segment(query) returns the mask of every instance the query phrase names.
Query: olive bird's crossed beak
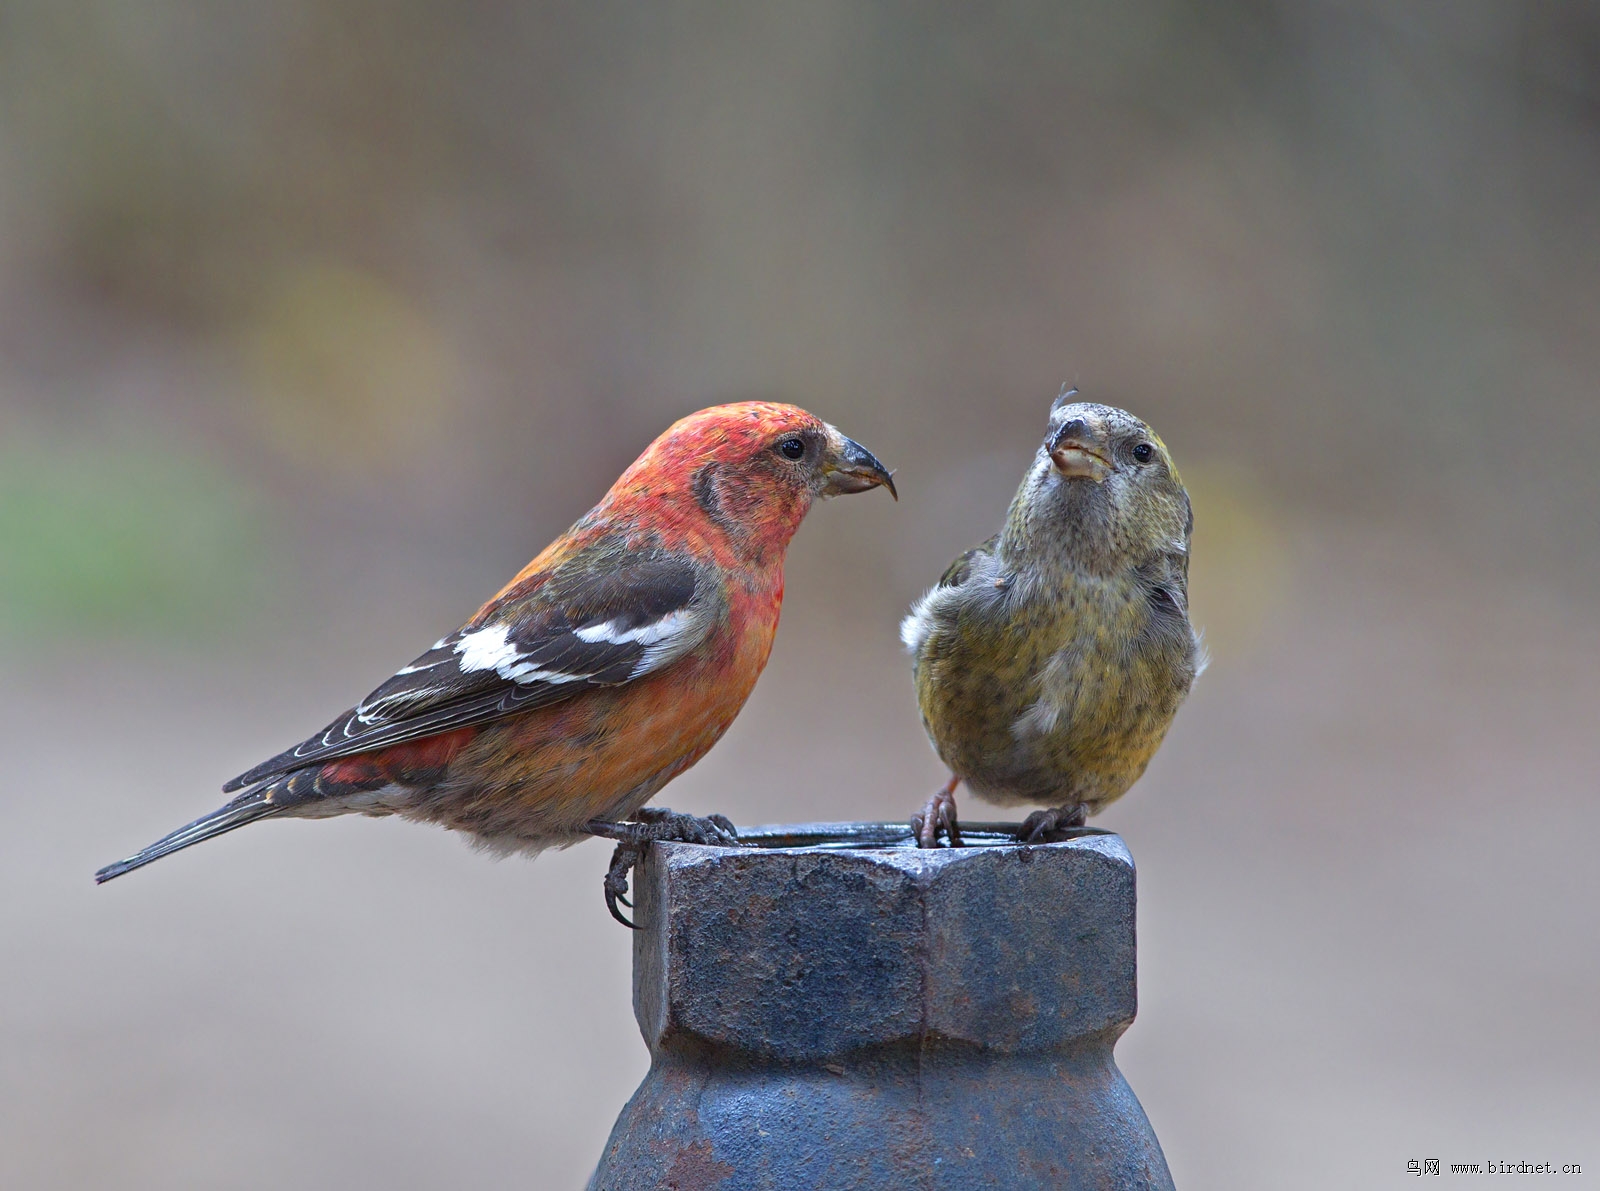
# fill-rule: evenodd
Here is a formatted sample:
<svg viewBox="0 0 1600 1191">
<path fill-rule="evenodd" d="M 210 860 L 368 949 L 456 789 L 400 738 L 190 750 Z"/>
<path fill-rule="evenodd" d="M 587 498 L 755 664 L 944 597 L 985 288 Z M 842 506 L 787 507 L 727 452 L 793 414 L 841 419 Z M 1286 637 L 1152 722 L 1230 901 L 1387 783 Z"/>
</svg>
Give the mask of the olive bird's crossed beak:
<svg viewBox="0 0 1600 1191">
<path fill-rule="evenodd" d="M 867 449 L 838 431 L 833 426 L 828 426 L 828 456 L 823 468 L 825 478 L 822 493 L 824 497 L 865 491 L 878 486 L 885 486 L 894 498 L 898 499 L 891 472 Z"/>
<path fill-rule="evenodd" d="M 1111 473 L 1111 463 L 1108 457 L 1108 447 L 1101 429 L 1082 418 L 1073 418 L 1062 424 L 1050 439 L 1048 452 L 1057 470 L 1066 478 L 1083 478 L 1102 483 Z"/>
</svg>

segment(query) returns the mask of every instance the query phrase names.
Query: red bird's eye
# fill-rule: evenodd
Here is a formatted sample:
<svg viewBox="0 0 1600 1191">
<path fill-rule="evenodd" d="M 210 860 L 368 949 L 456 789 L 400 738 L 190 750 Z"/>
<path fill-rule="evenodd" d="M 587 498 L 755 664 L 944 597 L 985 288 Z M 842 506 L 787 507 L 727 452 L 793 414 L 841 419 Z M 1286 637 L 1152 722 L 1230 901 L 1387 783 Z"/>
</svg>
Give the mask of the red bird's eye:
<svg viewBox="0 0 1600 1191">
<path fill-rule="evenodd" d="M 790 460 L 798 460 L 802 458 L 805 452 L 805 444 L 800 438 L 788 438 L 778 443 L 778 451 L 786 458 Z"/>
</svg>

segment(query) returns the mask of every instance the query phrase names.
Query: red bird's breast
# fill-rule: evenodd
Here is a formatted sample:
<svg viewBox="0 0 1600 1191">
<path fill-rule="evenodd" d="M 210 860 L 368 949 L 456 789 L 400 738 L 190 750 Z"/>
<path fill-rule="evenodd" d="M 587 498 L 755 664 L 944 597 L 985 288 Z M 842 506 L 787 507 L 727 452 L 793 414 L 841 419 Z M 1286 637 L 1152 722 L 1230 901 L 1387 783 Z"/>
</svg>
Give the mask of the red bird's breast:
<svg viewBox="0 0 1600 1191">
<path fill-rule="evenodd" d="M 628 819 L 669 780 L 696 764 L 729 728 L 749 696 L 771 653 L 782 600 L 781 570 L 729 585 L 725 617 L 701 648 L 658 673 L 615 687 L 590 689 L 569 700 L 474 729 L 463 729 L 324 766 L 325 777 L 366 789 L 392 782 L 382 808 L 472 833 L 491 846 L 512 850 L 575 842 L 589 819 Z"/>
</svg>

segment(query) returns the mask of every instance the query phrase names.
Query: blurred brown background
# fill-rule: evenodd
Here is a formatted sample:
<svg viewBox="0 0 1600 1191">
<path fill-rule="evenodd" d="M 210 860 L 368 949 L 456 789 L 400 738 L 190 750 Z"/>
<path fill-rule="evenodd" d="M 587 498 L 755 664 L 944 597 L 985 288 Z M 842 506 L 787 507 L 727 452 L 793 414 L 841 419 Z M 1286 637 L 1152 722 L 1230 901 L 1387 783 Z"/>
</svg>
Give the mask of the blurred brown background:
<svg viewBox="0 0 1600 1191">
<path fill-rule="evenodd" d="M 0 1184 L 8 1188 L 578 1187 L 646 1061 L 629 1009 L 629 941 L 600 903 L 604 846 L 496 864 L 436 830 L 368 820 L 260 825 L 97 891 L 91 871 L 219 803 L 219 782 L 318 726 L 464 616 L 565 525 L 675 416 L 714 401 L 773 394 L 811 406 L 899 468 L 901 504 L 872 495 L 819 508 L 792 550 L 786 616 L 769 672 L 729 738 L 662 801 L 747 822 L 907 816 L 940 776 L 918 727 L 896 618 L 952 556 L 995 528 L 1062 380 L 1149 418 L 1174 450 L 1196 497 L 1193 600 L 1215 659 L 1145 781 L 1099 821 L 1124 833 L 1141 867 L 1141 1016 L 1118 1050 L 1185 1189 L 1397 1186 L 1409 1158 L 1600 1163 L 1600 587 L 1600 7 L 1573 3 L 1363 2 L 671 5 L 305 0 L 206 7 L 165 0 L 0 2 L 0 1027 Z"/>
</svg>

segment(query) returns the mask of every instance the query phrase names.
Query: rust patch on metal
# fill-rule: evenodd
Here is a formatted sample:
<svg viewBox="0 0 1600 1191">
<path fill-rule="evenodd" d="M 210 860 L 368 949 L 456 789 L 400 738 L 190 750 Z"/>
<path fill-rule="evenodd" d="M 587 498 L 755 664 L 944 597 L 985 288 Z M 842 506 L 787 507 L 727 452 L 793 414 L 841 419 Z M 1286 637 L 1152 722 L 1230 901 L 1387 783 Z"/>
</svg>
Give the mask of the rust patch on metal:
<svg viewBox="0 0 1600 1191">
<path fill-rule="evenodd" d="M 664 1179 L 664 1187 L 674 1191 L 714 1191 L 734 1173 L 733 1165 L 715 1159 L 711 1143 L 697 1140 L 679 1152 Z"/>
</svg>

